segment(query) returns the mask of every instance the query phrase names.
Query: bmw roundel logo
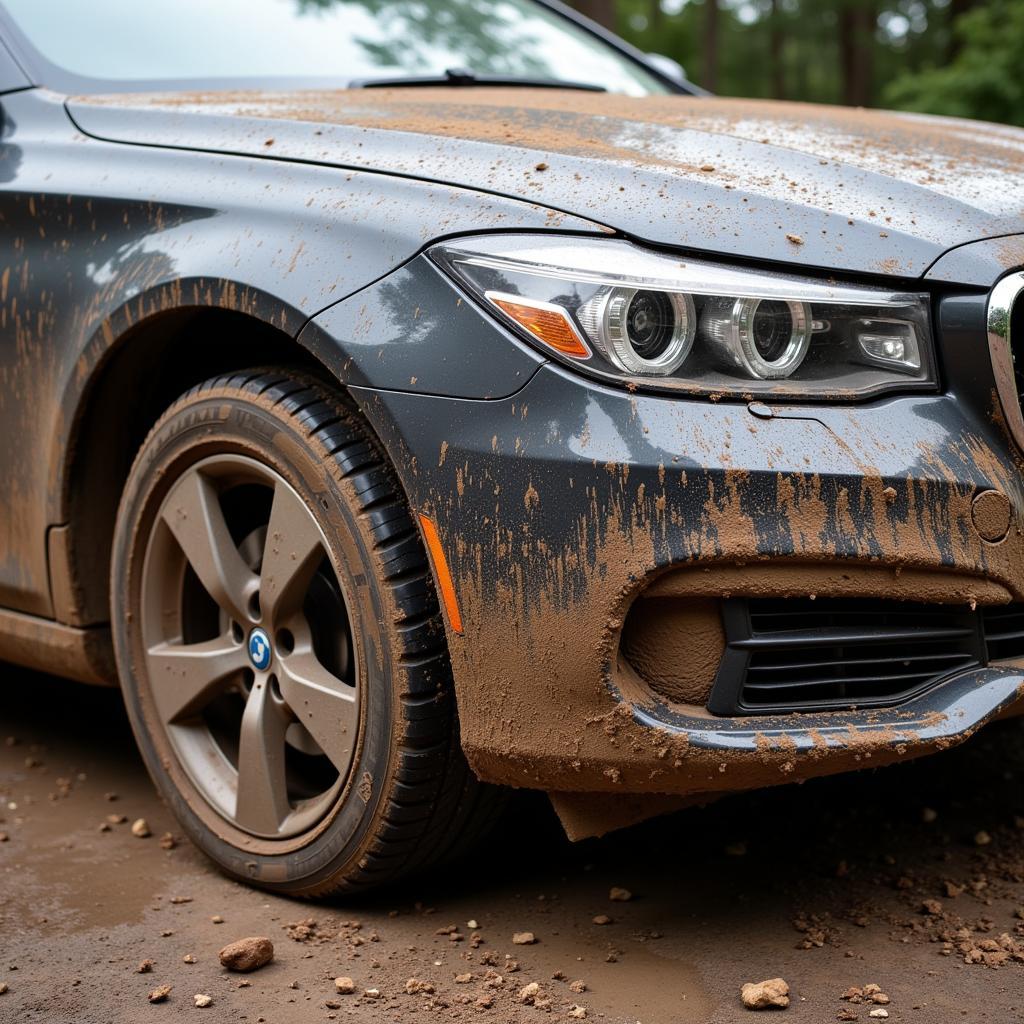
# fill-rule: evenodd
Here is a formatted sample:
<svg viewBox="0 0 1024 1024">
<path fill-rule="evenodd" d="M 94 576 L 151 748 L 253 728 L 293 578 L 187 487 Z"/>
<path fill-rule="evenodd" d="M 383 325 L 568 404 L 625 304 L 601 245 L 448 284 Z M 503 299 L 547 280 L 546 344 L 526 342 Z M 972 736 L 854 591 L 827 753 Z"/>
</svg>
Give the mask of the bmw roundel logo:
<svg viewBox="0 0 1024 1024">
<path fill-rule="evenodd" d="M 257 628 L 251 632 L 248 642 L 248 652 L 251 663 L 256 670 L 263 671 L 269 666 L 271 659 L 271 650 L 270 639 L 264 630 Z"/>
</svg>

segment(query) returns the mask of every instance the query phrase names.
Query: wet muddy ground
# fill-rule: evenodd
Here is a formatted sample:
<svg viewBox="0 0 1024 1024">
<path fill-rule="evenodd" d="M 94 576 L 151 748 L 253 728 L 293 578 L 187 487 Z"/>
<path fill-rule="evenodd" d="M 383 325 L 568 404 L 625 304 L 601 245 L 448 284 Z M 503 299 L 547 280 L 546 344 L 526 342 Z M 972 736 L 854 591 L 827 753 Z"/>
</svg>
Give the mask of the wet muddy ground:
<svg viewBox="0 0 1024 1024">
<path fill-rule="evenodd" d="M 681 1024 L 760 1019 L 739 1005 L 740 984 L 781 976 L 791 987 L 791 1007 L 763 1015 L 796 1023 L 844 1020 L 929 1022 L 1024 1021 L 1024 722 L 1001 722 L 959 749 L 920 762 L 738 797 L 576 846 L 563 839 L 543 799 L 528 795 L 514 801 L 493 839 L 472 858 L 377 896 L 322 906 L 268 896 L 224 879 L 182 838 L 169 850 L 159 840 L 176 825 L 157 799 L 137 755 L 117 695 L 4 668 L 0 730 L 0 905 L 0 1021 L 101 1022 L 194 1020 L 251 1022 L 472 1020 L 507 1023 L 584 1019 L 619 1024 Z M 277 948 L 274 963 L 245 977 L 222 970 L 217 951 L 233 939 L 266 934 Z M 844 1001 L 848 988 L 878 984 L 889 1002 Z M 162 984 L 173 986 L 166 1002 L 150 1005 L 147 994 Z M 153 834 L 137 839 L 130 824 L 142 816 Z M 353 978 L 355 994 L 338 994 L 333 980 Z M 609 899 L 612 886 L 630 890 L 628 901 Z M 516 945 L 513 934 L 530 931 L 537 942 Z M 194 1006 L 197 993 L 213 998 L 208 1008 Z"/>
</svg>

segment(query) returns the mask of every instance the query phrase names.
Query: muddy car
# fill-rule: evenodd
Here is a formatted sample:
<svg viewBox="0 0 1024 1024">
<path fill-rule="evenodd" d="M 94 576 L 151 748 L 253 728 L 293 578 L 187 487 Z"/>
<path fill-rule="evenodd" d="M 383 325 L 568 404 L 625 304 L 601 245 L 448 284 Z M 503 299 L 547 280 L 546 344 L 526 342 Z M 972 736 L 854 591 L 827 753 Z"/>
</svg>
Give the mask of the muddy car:
<svg viewBox="0 0 1024 1024">
<path fill-rule="evenodd" d="M 546 790 L 571 837 L 585 837 L 721 794 L 938 752 L 1024 704 L 1024 566 L 1021 379 L 1015 367 L 1024 287 L 1024 134 L 1012 128 L 927 117 L 712 98 L 559 5 L 538 0 L 329 0 L 52 4 L 5 0 L 0 18 L 0 210 L 5 252 L 0 277 L 0 658 L 91 683 L 120 684 L 145 763 L 185 833 L 228 874 L 283 892 L 314 896 L 380 884 L 460 849 L 492 819 L 508 786 Z"/>
</svg>

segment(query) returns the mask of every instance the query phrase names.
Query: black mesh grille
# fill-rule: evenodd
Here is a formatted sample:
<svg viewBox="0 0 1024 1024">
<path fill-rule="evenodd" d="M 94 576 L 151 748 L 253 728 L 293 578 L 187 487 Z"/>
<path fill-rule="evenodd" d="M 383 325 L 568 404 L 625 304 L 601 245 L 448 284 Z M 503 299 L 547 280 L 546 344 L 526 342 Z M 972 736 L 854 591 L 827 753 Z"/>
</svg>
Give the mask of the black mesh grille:
<svg viewBox="0 0 1024 1024">
<path fill-rule="evenodd" d="M 1024 656 L 1024 605 L 1013 605 L 976 611 L 964 606 L 935 605 L 875 600 L 769 599 L 723 602 L 727 646 L 708 707 L 718 714 L 742 714 L 894 705 L 907 700 L 955 672 L 997 660 Z"/>
<path fill-rule="evenodd" d="M 1024 605 L 1012 604 L 1010 605 L 985 608 L 982 613 L 983 625 L 989 660 L 994 661 L 1024 656 Z"/>
</svg>

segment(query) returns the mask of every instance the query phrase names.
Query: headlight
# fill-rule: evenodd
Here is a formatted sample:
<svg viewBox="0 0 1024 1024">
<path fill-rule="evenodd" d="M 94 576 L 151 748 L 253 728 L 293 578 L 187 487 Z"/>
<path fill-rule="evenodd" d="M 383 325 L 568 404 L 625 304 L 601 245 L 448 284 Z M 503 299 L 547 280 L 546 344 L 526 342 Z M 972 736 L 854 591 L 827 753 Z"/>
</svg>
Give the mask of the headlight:
<svg viewBox="0 0 1024 1024">
<path fill-rule="evenodd" d="M 619 240 L 519 235 L 479 236 L 436 245 L 429 254 L 504 323 L 549 353 L 594 375 L 642 385 L 696 392 L 851 397 L 884 390 L 934 387 L 927 295 L 826 283 L 814 279 L 740 269 L 702 261 L 684 261 Z"/>
</svg>

